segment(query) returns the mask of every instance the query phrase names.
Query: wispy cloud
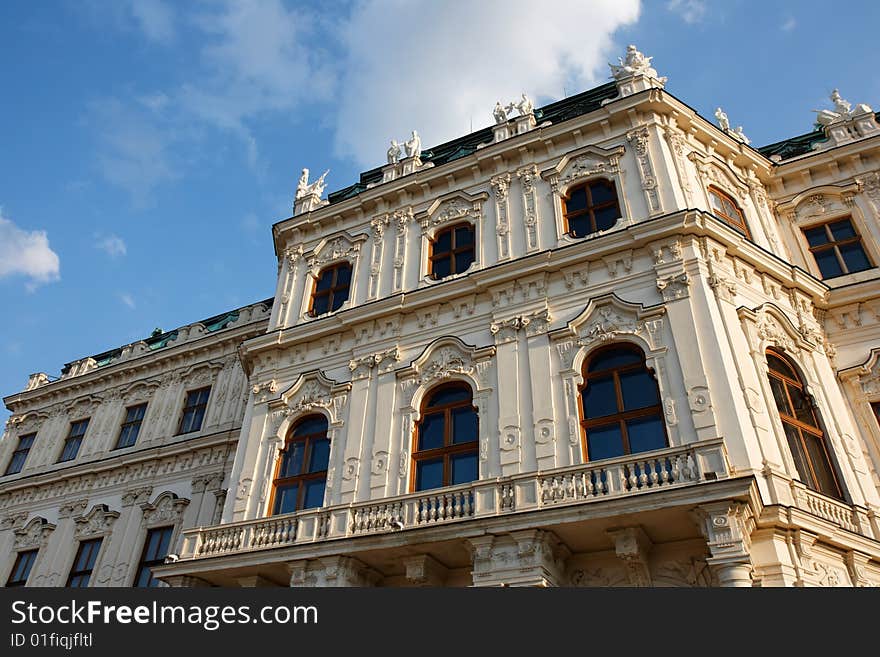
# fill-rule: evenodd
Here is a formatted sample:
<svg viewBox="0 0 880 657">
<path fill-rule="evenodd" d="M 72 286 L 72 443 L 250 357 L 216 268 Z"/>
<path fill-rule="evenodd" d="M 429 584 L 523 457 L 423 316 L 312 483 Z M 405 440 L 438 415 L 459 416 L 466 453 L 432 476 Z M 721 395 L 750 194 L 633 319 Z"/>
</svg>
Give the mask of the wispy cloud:
<svg viewBox="0 0 880 657">
<path fill-rule="evenodd" d="M 686 23 L 691 24 L 699 23 L 705 16 L 707 9 L 705 0 L 670 0 L 667 4 L 667 9 L 678 14 Z"/>
<path fill-rule="evenodd" d="M 785 32 L 790 32 L 794 30 L 797 25 L 797 20 L 793 17 L 788 17 L 783 23 L 780 27 L 781 30 Z"/>
<path fill-rule="evenodd" d="M 550 11 L 529 12 L 527 20 L 506 1 L 494 0 L 477 3 L 420 1 L 403 3 L 372 0 L 357 4 L 348 20 L 339 25 L 345 54 L 335 126 L 337 154 L 354 157 L 363 166 L 374 166 L 383 162 L 389 139 L 407 137 L 413 128 L 419 131 L 426 146 L 468 132 L 472 120 L 475 129 L 492 123 L 491 109 L 497 101 L 507 102 L 526 91 L 533 100 L 562 97 L 563 87 L 583 88 L 607 77 L 607 60 L 615 55 L 612 40 L 614 31 L 637 20 L 640 8 L 638 0 L 603 0 L 587 3 L 577 0 L 559 0 Z M 572 25 L 589 25 L 590 39 L 572 39 Z"/>
<path fill-rule="evenodd" d="M 46 232 L 41 230 L 28 231 L 22 229 L 9 219 L 3 216 L 3 211 L 0 207 L 0 278 L 16 275 L 23 275 L 28 278 L 27 286 L 30 291 L 34 290 L 38 285 L 58 280 L 60 276 L 60 260 L 57 254 L 51 249 Z"/>
<path fill-rule="evenodd" d="M 123 239 L 115 235 L 109 235 L 105 237 L 96 234 L 96 239 L 95 246 L 106 253 L 113 258 L 126 255 L 127 251 L 126 245 Z"/>
<path fill-rule="evenodd" d="M 174 11 L 171 6 L 162 0 L 129 0 L 126 4 L 128 10 L 140 28 L 150 40 L 166 43 L 174 39 L 176 31 Z"/>
<path fill-rule="evenodd" d="M 135 309 L 136 307 L 135 301 L 131 295 L 127 293 L 120 293 L 119 298 L 122 303 L 131 309 Z"/>
</svg>

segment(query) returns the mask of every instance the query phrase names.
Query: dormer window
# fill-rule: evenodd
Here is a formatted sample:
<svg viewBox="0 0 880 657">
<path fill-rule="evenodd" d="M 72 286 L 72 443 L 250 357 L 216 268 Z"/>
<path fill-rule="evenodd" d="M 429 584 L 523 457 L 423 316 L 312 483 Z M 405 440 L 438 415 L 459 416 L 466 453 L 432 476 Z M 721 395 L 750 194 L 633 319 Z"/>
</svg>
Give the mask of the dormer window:
<svg viewBox="0 0 880 657">
<path fill-rule="evenodd" d="M 742 211 L 733 199 L 728 195 L 714 187 L 710 187 L 708 191 L 711 205 L 712 213 L 735 230 L 741 233 L 751 240 L 751 237 Z"/>
<path fill-rule="evenodd" d="M 311 301 L 309 313 L 313 318 L 339 309 L 349 297 L 352 269 L 351 263 L 345 262 L 339 262 L 321 270 L 316 281 Z"/>
<path fill-rule="evenodd" d="M 431 244 L 431 252 L 429 260 L 431 278 L 438 280 L 466 271 L 475 260 L 475 233 L 474 226 L 469 223 L 459 223 L 437 232 Z"/>
<path fill-rule="evenodd" d="M 563 199 L 566 230 L 571 237 L 583 237 L 596 232 L 607 230 L 613 227 L 621 215 L 615 186 L 612 181 L 605 179 L 597 179 L 576 187 L 571 188 Z"/>
</svg>

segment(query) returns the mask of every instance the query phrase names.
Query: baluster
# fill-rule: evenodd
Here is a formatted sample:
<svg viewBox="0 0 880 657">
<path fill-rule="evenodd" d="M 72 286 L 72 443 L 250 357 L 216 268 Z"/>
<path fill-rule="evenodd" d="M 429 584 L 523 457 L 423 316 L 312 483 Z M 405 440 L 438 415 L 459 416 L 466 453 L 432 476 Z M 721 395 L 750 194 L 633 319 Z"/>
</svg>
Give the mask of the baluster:
<svg viewBox="0 0 880 657">
<path fill-rule="evenodd" d="M 636 462 L 625 465 L 625 471 L 629 473 L 629 477 L 624 477 L 624 488 L 630 490 L 637 488 L 638 478 L 635 472 L 636 466 Z"/>
<path fill-rule="evenodd" d="M 687 480 L 693 480 L 697 479 L 697 473 L 696 466 L 695 462 L 691 453 L 686 453 L 686 460 Z"/>
<path fill-rule="evenodd" d="M 681 479 L 681 455 L 675 455 L 672 459 L 672 464 L 671 473 L 673 482 L 678 483 Z"/>
<path fill-rule="evenodd" d="M 669 472 L 668 474 L 669 460 L 666 458 L 662 458 L 659 460 L 660 466 L 660 472 L 659 476 L 661 485 L 666 485 L 669 481 Z"/>
<path fill-rule="evenodd" d="M 648 461 L 644 461 L 642 462 L 638 462 L 637 464 L 640 470 L 640 474 L 638 479 L 639 483 L 639 488 L 646 488 L 649 478 L 646 468 L 650 465 Z"/>
</svg>

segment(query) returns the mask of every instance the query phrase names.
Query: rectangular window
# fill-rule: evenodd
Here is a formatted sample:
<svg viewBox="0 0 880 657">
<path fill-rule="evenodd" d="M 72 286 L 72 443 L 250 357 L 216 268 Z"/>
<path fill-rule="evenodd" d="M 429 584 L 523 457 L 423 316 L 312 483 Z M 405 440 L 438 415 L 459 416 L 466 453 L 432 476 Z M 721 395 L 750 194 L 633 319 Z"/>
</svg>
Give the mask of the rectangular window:
<svg viewBox="0 0 880 657">
<path fill-rule="evenodd" d="M 76 588 L 87 587 L 101 547 L 102 542 L 101 538 L 89 540 L 80 542 L 78 550 L 67 581 L 67 587 Z"/>
<path fill-rule="evenodd" d="M 7 587 L 22 587 L 26 585 L 31 570 L 39 550 L 35 549 L 18 553 L 14 566 L 6 584 Z"/>
<path fill-rule="evenodd" d="M 121 427 L 120 432 L 115 449 L 133 446 L 137 439 L 146 410 L 147 404 L 145 403 L 135 406 L 126 408 L 126 417 Z"/>
<path fill-rule="evenodd" d="M 139 587 L 158 587 L 161 582 L 152 576 L 152 567 L 163 564 L 170 547 L 170 542 L 173 531 L 173 526 L 148 530 L 134 586 Z"/>
<path fill-rule="evenodd" d="M 12 455 L 11 459 L 5 472 L 5 475 L 9 475 L 19 473 L 22 469 L 30 449 L 32 447 L 36 434 L 28 434 L 20 437 L 16 448 Z"/>
<path fill-rule="evenodd" d="M 178 434 L 183 434 L 197 431 L 201 428 L 210 391 L 210 387 L 204 388 L 188 392 L 179 427 Z"/>
<path fill-rule="evenodd" d="M 850 218 L 848 217 L 804 229 L 804 234 L 821 273 L 823 280 L 868 269 L 873 266 L 868 257 L 861 243 L 860 237 L 853 226 Z"/>
<path fill-rule="evenodd" d="M 71 423 L 69 434 L 65 440 L 64 446 L 58 462 L 70 461 L 76 457 L 89 423 L 89 418 Z"/>
</svg>

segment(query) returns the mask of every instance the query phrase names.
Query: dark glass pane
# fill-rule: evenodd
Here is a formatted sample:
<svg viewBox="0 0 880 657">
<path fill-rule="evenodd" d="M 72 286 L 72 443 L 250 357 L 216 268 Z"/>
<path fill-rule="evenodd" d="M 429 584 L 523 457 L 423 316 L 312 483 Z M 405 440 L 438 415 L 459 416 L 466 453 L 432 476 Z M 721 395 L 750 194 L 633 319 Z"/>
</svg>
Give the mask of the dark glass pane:
<svg viewBox="0 0 880 657">
<path fill-rule="evenodd" d="M 738 224 L 742 223 L 742 219 L 741 214 L 738 208 L 732 203 L 729 200 L 725 199 L 724 204 L 724 212 L 733 222 Z"/>
<path fill-rule="evenodd" d="M 81 441 L 81 437 L 75 437 L 67 440 L 64 446 L 61 457 L 58 461 L 67 461 L 72 460 L 76 457 Z"/>
<path fill-rule="evenodd" d="M 789 447 L 798 475 L 799 480 L 807 484 L 811 483 L 812 479 L 805 454 L 801 443 L 799 430 L 794 426 L 783 421 L 783 427 Z"/>
<path fill-rule="evenodd" d="M 312 313 L 314 316 L 318 316 L 324 314 L 328 312 L 329 306 L 329 296 L 325 295 L 320 296 L 315 296 L 313 300 Z"/>
<path fill-rule="evenodd" d="M 595 214 L 596 227 L 597 231 L 607 230 L 613 227 L 616 223 L 619 217 L 619 213 L 616 207 L 612 206 L 597 210 L 593 213 Z"/>
<path fill-rule="evenodd" d="M 444 230 L 437 234 L 433 247 L 433 252 L 436 254 L 448 252 L 452 249 L 452 230 Z"/>
<path fill-rule="evenodd" d="M 723 213 L 724 211 L 723 199 L 714 191 L 710 191 L 710 200 L 712 209 L 719 212 Z"/>
<path fill-rule="evenodd" d="M 327 431 L 328 426 L 327 419 L 321 415 L 315 415 L 303 419 L 296 423 L 292 435 L 296 437 L 324 433 Z"/>
<path fill-rule="evenodd" d="M 351 278 L 352 269 L 350 265 L 345 264 L 338 267 L 336 277 L 336 286 L 344 285 L 349 283 Z"/>
<path fill-rule="evenodd" d="M 587 444 L 589 460 L 592 461 L 619 456 L 624 454 L 621 430 L 619 423 L 598 427 L 590 428 L 587 433 Z"/>
<path fill-rule="evenodd" d="M 452 443 L 461 443 L 472 442 L 478 440 L 478 424 L 477 413 L 471 408 L 460 408 L 452 410 L 453 432 Z"/>
<path fill-rule="evenodd" d="M 441 279 L 450 275 L 451 271 L 451 256 L 447 258 L 442 258 L 438 260 L 434 260 L 432 264 L 432 274 L 435 279 Z"/>
<path fill-rule="evenodd" d="M 69 587 L 74 588 L 82 588 L 87 587 L 90 575 L 91 574 L 85 575 L 77 575 L 72 577 L 69 584 Z"/>
<path fill-rule="evenodd" d="M 585 209 L 587 206 L 587 202 L 586 189 L 582 187 L 572 191 L 566 202 L 566 212 L 568 213 Z"/>
<path fill-rule="evenodd" d="M 76 422 L 72 425 L 70 435 L 73 436 L 81 436 L 85 434 L 88 426 L 88 420 L 85 420 Z"/>
<path fill-rule="evenodd" d="M 12 457 L 5 473 L 7 475 L 19 473 L 23 467 L 28 452 L 15 452 Z"/>
<path fill-rule="evenodd" d="M 332 296 L 332 303 L 330 309 L 334 311 L 339 309 L 345 302 L 348 298 L 348 287 L 335 291 Z"/>
<path fill-rule="evenodd" d="M 478 461 L 476 452 L 466 454 L 458 454 L 451 457 L 452 475 L 451 485 L 467 483 L 478 479 Z"/>
<path fill-rule="evenodd" d="M 793 417 L 793 412 L 789 405 L 789 403 L 785 391 L 785 383 L 775 377 L 771 376 L 770 375 L 769 380 L 777 410 L 779 412 Z"/>
<path fill-rule="evenodd" d="M 323 291 L 327 290 L 332 286 L 333 278 L 333 269 L 328 269 L 321 272 L 315 288 L 316 291 Z"/>
<path fill-rule="evenodd" d="M 304 498 L 303 509 L 319 508 L 323 506 L 326 480 L 320 479 L 318 480 L 312 480 L 304 482 L 305 489 Z"/>
<path fill-rule="evenodd" d="M 591 233 L 592 229 L 588 215 L 580 215 L 580 216 L 568 219 L 568 224 L 569 232 L 572 237 L 583 237 Z"/>
<path fill-rule="evenodd" d="M 419 461 L 416 462 L 416 490 L 424 490 L 441 487 L 443 486 L 443 458 L 438 459 Z"/>
<path fill-rule="evenodd" d="M 619 375 L 624 405 L 624 410 L 632 410 L 660 404 L 658 389 L 653 377 L 649 372 L 643 370 L 622 373 Z"/>
<path fill-rule="evenodd" d="M 468 251 L 457 253 L 455 256 L 455 261 L 456 273 L 461 273 L 467 270 L 474 261 L 474 250 L 466 250 Z"/>
<path fill-rule="evenodd" d="M 626 422 L 628 439 L 631 453 L 635 453 L 665 448 L 667 445 L 665 433 L 665 428 L 662 419 L 658 415 L 630 420 Z"/>
<path fill-rule="evenodd" d="M 153 586 L 154 581 L 152 577 L 152 572 L 150 566 L 143 566 L 139 569 L 135 584 L 136 587 L 149 587 Z"/>
<path fill-rule="evenodd" d="M 143 560 L 146 561 L 151 561 L 156 559 L 159 552 L 159 546 L 161 542 L 161 532 L 150 530 L 147 537 Z"/>
<path fill-rule="evenodd" d="M 841 221 L 835 222 L 829 225 L 833 238 L 837 241 L 842 241 L 856 236 L 856 233 L 850 221 L 848 220 Z"/>
<path fill-rule="evenodd" d="M 291 441 L 282 454 L 282 461 L 278 477 L 284 477 L 295 476 L 302 473 L 305 445 L 305 441 Z"/>
<path fill-rule="evenodd" d="M 273 514 L 283 514 L 292 512 L 296 510 L 298 488 L 298 484 L 278 486 L 275 493 L 275 501 Z"/>
<path fill-rule="evenodd" d="M 591 196 L 593 205 L 597 205 L 609 201 L 616 200 L 616 195 L 613 186 L 602 182 L 592 183 L 590 187 Z"/>
<path fill-rule="evenodd" d="M 583 408 L 585 418 L 590 419 L 614 414 L 619 412 L 613 377 L 610 376 L 589 380 L 583 392 Z"/>
<path fill-rule="evenodd" d="M 325 438 L 323 439 L 313 439 L 311 442 L 311 450 L 309 468 L 308 472 L 322 472 L 328 469 L 330 449 L 330 440 Z"/>
<path fill-rule="evenodd" d="M 828 237 L 826 231 L 825 226 L 819 226 L 817 227 L 804 230 L 804 233 L 810 246 L 815 247 L 828 243 Z"/>
<path fill-rule="evenodd" d="M 167 555 L 169 551 L 171 537 L 173 532 L 173 527 L 168 527 L 160 530 L 155 530 L 159 533 L 160 539 L 155 558 L 158 559 L 164 559 Z"/>
<path fill-rule="evenodd" d="M 19 442 L 18 449 L 20 450 L 25 449 L 29 449 L 32 445 L 36 434 L 31 434 L 20 437 Z"/>
<path fill-rule="evenodd" d="M 769 369 L 782 375 L 790 378 L 794 380 L 800 380 L 799 377 L 795 371 L 786 361 L 779 357 L 768 352 L 767 359 Z"/>
<path fill-rule="evenodd" d="M 802 432 L 810 460 L 812 464 L 814 473 L 817 479 L 816 484 L 819 491 L 825 494 L 835 497 L 840 497 L 841 493 L 836 482 L 831 464 L 822 438 L 812 435 L 807 432 Z"/>
<path fill-rule="evenodd" d="M 474 229 L 469 226 L 463 226 L 455 229 L 455 244 L 456 248 L 472 244 L 474 243 Z"/>
<path fill-rule="evenodd" d="M 866 255 L 860 242 L 854 242 L 850 244 L 839 246 L 840 252 L 849 273 L 861 271 L 871 268 L 871 264 Z"/>
<path fill-rule="evenodd" d="M 423 450 L 439 448 L 444 446 L 444 442 L 445 413 L 441 412 L 425 415 L 419 425 L 419 443 L 418 450 Z"/>
<path fill-rule="evenodd" d="M 794 417 L 806 424 L 812 426 L 817 426 L 816 420 L 810 402 L 803 390 L 796 386 L 792 385 L 787 385 L 788 393 L 794 408 Z"/>
<path fill-rule="evenodd" d="M 192 418 L 190 427 L 190 431 L 197 431 L 201 428 L 205 410 L 204 407 L 196 407 L 192 414 Z"/>
<path fill-rule="evenodd" d="M 202 405 L 207 404 L 208 399 L 210 392 L 210 388 L 207 388 L 197 391 L 197 403 Z"/>
<path fill-rule="evenodd" d="M 841 268 L 833 248 L 820 251 L 814 252 L 814 256 L 821 273 L 822 277 L 826 279 L 842 275 L 844 273 Z"/>
<path fill-rule="evenodd" d="M 438 390 L 429 396 L 426 407 L 434 407 L 460 401 L 471 401 L 471 391 L 466 387 L 445 387 Z"/>
<path fill-rule="evenodd" d="M 591 358 L 588 371 L 592 373 L 638 363 L 643 361 L 642 355 L 633 350 L 616 348 L 603 351 Z"/>
</svg>

